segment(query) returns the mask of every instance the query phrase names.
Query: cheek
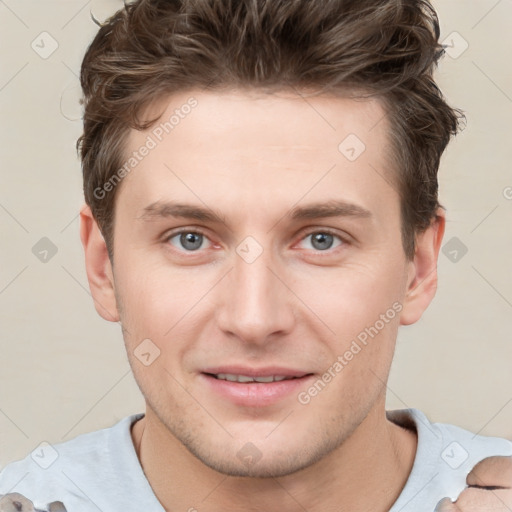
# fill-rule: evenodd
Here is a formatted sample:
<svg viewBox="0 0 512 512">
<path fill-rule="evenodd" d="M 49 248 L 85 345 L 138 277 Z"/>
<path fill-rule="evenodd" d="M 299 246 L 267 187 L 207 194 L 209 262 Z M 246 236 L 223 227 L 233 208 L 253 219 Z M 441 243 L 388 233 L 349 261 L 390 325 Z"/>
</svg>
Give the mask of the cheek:
<svg viewBox="0 0 512 512">
<path fill-rule="evenodd" d="M 133 258 L 126 258 L 118 267 L 116 278 L 116 293 L 120 306 L 121 322 L 125 331 L 124 336 L 127 347 L 132 353 L 140 350 L 138 345 L 149 339 L 157 348 L 161 356 L 160 361 L 166 360 L 169 366 L 169 355 L 172 354 L 171 360 L 179 359 L 192 345 L 207 318 L 206 311 L 213 296 L 208 296 L 208 291 L 213 288 L 216 280 L 213 272 L 177 269 L 173 269 L 161 264 L 145 265 Z M 150 352 L 152 345 L 147 342 Z"/>
<path fill-rule="evenodd" d="M 295 276 L 296 288 L 298 297 L 303 297 L 309 308 L 319 316 L 337 334 L 354 336 L 357 332 L 378 320 L 381 314 L 385 314 L 396 302 L 400 303 L 403 297 L 404 281 L 403 269 L 398 265 L 388 264 L 384 261 L 369 261 L 365 263 L 349 264 L 337 269 L 315 268 L 300 276 Z"/>
<path fill-rule="evenodd" d="M 145 262 L 143 256 L 138 259 L 133 257 L 122 260 L 118 265 L 118 272 L 116 272 L 116 291 L 122 303 L 125 319 L 131 323 L 137 322 L 142 325 L 163 322 L 171 323 L 174 317 L 184 313 L 186 306 L 199 292 L 197 284 L 192 277 L 161 265 L 152 265 Z"/>
<path fill-rule="evenodd" d="M 297 294 L 306 298 L 309 309 L 303 313 L 318 326 L 316 337 L 324 340 L 323 362 L 327 371 L 337 376 L 333 388 L 343 387 L 357 390 L 371 384 L 380 387 L 380 382 L 386 380 L 393 355 L 401 308 L 403 272 L 400 266 L 382 258 L 372 258 L 363 263 L 348 265 L 339 269 L 317 269 L 315 275 L 310 275 L 307 280 L 298 280 L 301 284 Z"/>
</svg>

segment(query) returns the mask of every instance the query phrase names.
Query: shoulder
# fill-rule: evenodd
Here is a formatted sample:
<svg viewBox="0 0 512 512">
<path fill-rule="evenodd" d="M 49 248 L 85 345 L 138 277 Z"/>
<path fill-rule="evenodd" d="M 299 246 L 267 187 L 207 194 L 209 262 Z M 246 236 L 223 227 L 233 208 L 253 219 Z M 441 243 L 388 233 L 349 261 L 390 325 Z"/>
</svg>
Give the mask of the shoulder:
<svg viewBox="0 0 512 512">
<path fill-rule="evenodd" d="M 512 456 L 512 441 L 503 438 L 483 436 L 451 424 L 431 422 L 424 413 L 416 409 L 404 409 L 386 412 L 388 419 L 394 423 L 408 429 L 417 431 L 417 450 L 411 474 L 392 512 L 400 510 L 406 512 L 414 510 L 415 512 L 432 511 L 440 499 L 447 497 L 455 499 L 466 486 L 466 477 L 477 463 L 488 457 L 499 455 Z"/>
<path fill-rule="evenodd" d="M 487 457 L 497 455 L 512 455 L 512 441 L 504 438 L 481 435 L 451 424 L 441 423 L 431 423 L 432 428 L 441 436 L 442 442 L 442 451 L 440 455 L 441 459 L 452 469 L 461 466 L 470 471 L 476 463 Z"/>
<path fill-rule="evenodd" d="M 483 458 L 494 455 L 512 455 L 512 441 L 504 438 L 480 435 L 455 425 L 445 423 L 431 422 L 423 412 L 417 409 L 404 409 L 387 412 L 388 419 L 406 428 L 415 428 L 418 434 L 418 448 L 429 448 L 430 455 L 438 454 L 439 462 L 443 462 L 452 469 L 464 465 L 472 467 Z"/>
<path fill-rule="evenodd" d="M 138 414 L 125 417 L 111 427 L 80 435 L 71 440 L 53 445 L 46 443 L 41 444 L 23 459 L 10 463 L 0 471 L 0 495 L 17 492 L 31 500 L 36 508 L 45 508 L 48 503 L 55 501 L 62 501 L 69 511 L 85 509 L 86 505 L 90 509 L 91 499 L 103 486 L 111 484 L 115 466 L 120 461 L 112 460 L 118 457 L 130 457 L 129 448 L 133 449 L 130 437 L 130 425 L 142 415 Z"/>
</svg>

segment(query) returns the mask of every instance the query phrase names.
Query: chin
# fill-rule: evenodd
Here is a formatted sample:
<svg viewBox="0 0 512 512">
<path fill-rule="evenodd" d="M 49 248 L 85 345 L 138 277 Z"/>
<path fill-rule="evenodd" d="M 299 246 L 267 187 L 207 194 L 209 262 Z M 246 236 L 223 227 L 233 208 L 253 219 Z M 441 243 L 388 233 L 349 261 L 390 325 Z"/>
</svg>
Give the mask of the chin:
<svg viewBox="0 0 512 512">
<path fill-rule="evenodd" d="M 180 439 L 188 451 L 209 468 L 224 475 L 234 477 L 269 478 L 276 478 L 294 474 L 313 465 L 322 459 L 342 444 L 344 439 L 339 437 L 331 438 L 323 435 L 298 437 L 296 431 L 280 439 L 255 441 L 254 445 L 250 442 L 241 443 L 232 438 L 226 442 L 213 442 L 209 445 L 202 442 L 196 438 Z"/>
<path fill-rule="evenodd" d="M 225 453 L 221 454 L 215 454 L 211 453 L 206 456 L 196 453 L 190 450 L 196 458 L 200 460 L 204 465 L 217 472 L 230 477 L 271 478 L 275 478 L 282 477 L 296 473 L 315 463 L 315 460 L 310 460 L 302 455 L 298 457 L 296 452 L 292 450 L 290 455 L 284 454 L 277 455 L 269 454 L 265 455 L 261 454 L 261 458 L 251 461 L 238 456 L 236 453 L 231 457 L 227 457 Z"/>
</svg>

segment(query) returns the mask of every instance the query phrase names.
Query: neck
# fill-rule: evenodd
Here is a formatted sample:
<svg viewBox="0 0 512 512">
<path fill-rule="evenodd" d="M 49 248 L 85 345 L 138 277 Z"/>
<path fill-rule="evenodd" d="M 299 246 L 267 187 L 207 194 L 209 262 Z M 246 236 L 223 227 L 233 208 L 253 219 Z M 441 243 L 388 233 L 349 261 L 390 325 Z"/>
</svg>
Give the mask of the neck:
<svg viewBox="0 0 512 512">
<path fill-rule="evenodd" d="M 412 469 L 417 445 L 416 433 L 402 428 L 386 420 L 384 405 L 378 409 L 372 411 L 347 440 L 328 455 L 308 468 L 280 478 L 244 478 L 227 476 L 210 469 L 190 453 L 158 420 L 148 407 L 147 414 L 132 427 L 132 437 L 137 454 L 146 476 L 155 494 L 166 511 L 177 510 L 199 510 L 203 512 L 250 512 L 260 510 L 271 512 L 292 512 L 299 508 L 314 512 L 366 511 L 381 512 L 388 511 L 400 494 Z"/>
</svg>

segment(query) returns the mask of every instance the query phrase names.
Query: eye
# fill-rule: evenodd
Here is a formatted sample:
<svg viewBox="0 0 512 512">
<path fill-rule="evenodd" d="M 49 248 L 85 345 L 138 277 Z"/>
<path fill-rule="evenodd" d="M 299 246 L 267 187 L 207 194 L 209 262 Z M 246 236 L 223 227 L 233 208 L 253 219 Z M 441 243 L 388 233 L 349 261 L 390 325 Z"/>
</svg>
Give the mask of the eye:
<svg viewBox="0 0 512 512">
<path fill-rule="evenodd" d="M 302 239 L 301 243 L 309 241 L 309 246 L 304 247 L 307 249 L 312 249 L 320 251 L 325 251 L 339 246 L 343 244 L 344 242 L 339 236 L 334 234 L 327 231 L 317 231 L 315 232 L 309 233 L 306 237 Z"/>
<path fill-rule="evenodd" d="M 184 250 L 188 252 L 196 251 L 204 247 L 205 249 L 204 244 L 209 242 L 208 238 L 201 233 L 194 231 L 182 231 L 169 236 L 166 240 L 171 243 L 171 244 L 181 250 L 185 249 Z"/>
</svg>

